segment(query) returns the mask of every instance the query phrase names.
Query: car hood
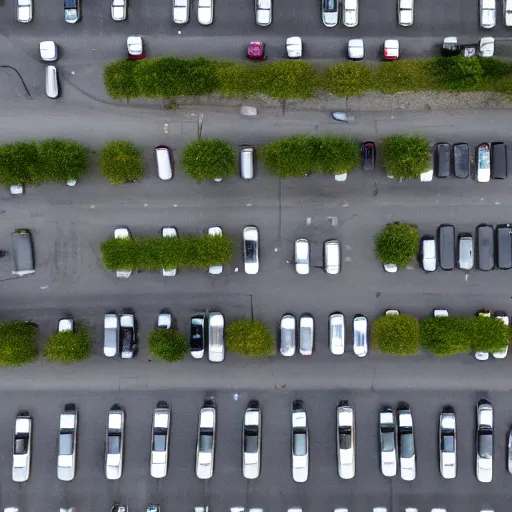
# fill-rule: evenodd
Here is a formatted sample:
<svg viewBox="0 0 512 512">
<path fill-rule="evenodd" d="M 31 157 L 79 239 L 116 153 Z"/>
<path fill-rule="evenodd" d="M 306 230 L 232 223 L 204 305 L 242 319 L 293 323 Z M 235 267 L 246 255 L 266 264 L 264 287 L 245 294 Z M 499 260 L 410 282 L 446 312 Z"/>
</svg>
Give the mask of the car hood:
<svg viewBox="0 0 512 512">
<path fill-rule="evenodd" d="M 107 466 L 115 467 L 119 467 L 121 462 L 121 455 L 119 454 L 108 454 L 107 457 Z"/>
<path fill-rule="evenodd" d="M 188 18 L 188 7 L 186 6 L 174 6 L 173 14 L 174 20 L 177 23 L 183 23 L 187 22 Z"/>
<path fill-rule="evenodd" d="M 259 474 L 259 459 L 257 454 L 252 453 L 250 454 L 244 453 L 243 470 L 245 478 L 257 478 Z"/>
<path fill-rule="evenodd" d="M 64 481 L 70 481 L 72 480 L 74 475 L 73 473 L 73 469 L 71 466 L 67 465 L 61 465 L 59 461 L 57 471 L 58 479 Z"/>
<path fill-rule="evenodd" d="M 495 22 L 495 20 L 494 11 L 487 9 L 483 8 L 481 12 L 481 20 L 482 26 L 486 27 L 490 27 L 494 26 Z"/>
<path fill-rule="evenodd" d="M 353 449 L 347 450 L 339 450 L 340 467 L 339 469 L 341 478 L 345 479 L 349 479 L 354 477 L 355 471 L 355 466 L 353 456 Z"/>
<path fill-rule="evenodd" d="M 163 464 L 166 462 L 167 458 L 166 452 L 157 452 L 153 451 L 152 454 L 152 463 L 155 464 Z"/>
<path fill-rule="evenodd" d="M 154 478 L 162 478 L 166 476 L 167 471 L 166 464 L 164 463 L 157 463 L 153 460 L 152 464 L 151 465 L 151 476 Z"/>
<path fill-rule="evenodd" d="M 269 25 L 271 21 L 271 11 L 266 9 L 264 10 L 258 9 L 256 15 L 257 19 L 257 23 L 261 25 Z"/>
<path fill-rule="evenodd" d="M 199 23 L 204 24 L 206 24 L 211 23 L 212 19 L 212 8 L 209 6 L 202 6 L 198 8 L 198 13 L 197 15 Z"/>
<path fill-rule="evenodd" d="M 400 458 L 400 467 L 401 477 L 403 480 L 410 481 L 414 480 L 416 475 L 415 458 Z"/>
<path fill-rule="evenodd" d="M 336 25 L 338 21 L 338 13 L 326 13 L 324 12 L 322 16 L 322 17 L 324 24 L 329 25 Z"/>
<path fill-rule="evenodd" d="M 12 477 L 13 481 L 18 482 L 22 482 L 27 480 L 28 478 L 28 469 L 25 467 L 13 467 L 12 473 Z"/>
<path fill-rule="evenodd" d="M 73 456 L 71 455 L 59 455 L 58 457 L 58 461 L 57 463 L 59 468 L 71 468 L 73 464 Z"/>
<path fill-rule="evenodd" d="M 299 482 L 306 482 L 308 478 L 308 470 L 307 466 L 301 466 L 297 465 L 294 463 L 293 466 L 293 477 L 294 481 Z M 294 456 L 294 461 L 297 459 Z"/>
<path fill-rule="evenodd" d="M 442 471 L 444 478 L 455 478 L 456 472 L 456 457 L 454 453 L 441 453 L 441 463 Z"/>
<path fill-rule="evenodd" d="M 353 27 L 357 25 L 357 15 L 356 11 L 352 10 L 345 12 L 344 19 L 345 25 L 349 27 Z"/>
</svg>

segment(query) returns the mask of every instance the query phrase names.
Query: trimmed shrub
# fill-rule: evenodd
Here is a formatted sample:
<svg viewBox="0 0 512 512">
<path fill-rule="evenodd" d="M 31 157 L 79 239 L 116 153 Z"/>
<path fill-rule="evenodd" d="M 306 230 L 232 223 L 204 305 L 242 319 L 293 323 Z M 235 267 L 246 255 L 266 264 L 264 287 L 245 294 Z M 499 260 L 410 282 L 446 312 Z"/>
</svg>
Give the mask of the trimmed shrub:
<svg viewBox="0 0 512 512">
<path fill-rule="evenodd" d="M 29 322 L 18 321 L 0 322 L 0 366 L 19 366 L 33 361 L 37 358 L 38 350 L 36 340 L 38 329 L 37 324 Z"/>
<path fill-rule="evenodd" d="M 38 146 L 36 142 L 14 142 L 0 147 L 0 183 L 7 187 L 16 184 L 38 184 L 42 182 L 41 177 L 41 171 Z"/>
<path fill-rule="evenodd" d="M 174 362 L 183 360 L 188 350 L 188 341 L 180 332 L 174 329 L 157 329 L 149 333 L 149 351 L 151 356 L 171 363 Z"/>
<path fill-rule="evenodd" d="M 371 340 L 372 346 L 383 353 L 404 356 L 419 354 L 420 340 L 420 332 L 419 321 L 411 316 L 399 314 L 400 315 L 386 315 L 379 318 L 374 321 L 371 328 Z"/>
<path fill-rule="evenodd" d="M 383 265 L 388 264 L 395 264 L 400 268 L 404 268 L 414 259 L 418 252 L 419 248 L 420 237 L 418 229 L 414 226 L 406 223 L 396 222 L 385 226 L 375 238 L 375 256 Z"/>
<path fill-rule="evenodd" d="M 329 67 L 322 76 L 321 81 L 322 86 L 330 93 L 341 97 L 360 96 L 371 90 L 375 87 L 372 75 L 372 70 L 365 64 L 358 62 L 342 62 Z"/>
<path fill-rule="evenodd" d="M 70 141 L 53 139 L 49 139 L 41 142 L 39 146 L 39 153 L 42 171 L 42 177 L 44 181 L 48 181 L 65 182 L 69 180 L 79 180 L 86 172 L 88 168 L 88 149 L 84 146 L 74 141 Z"/>
<path fill-rule="evenodd" d="M 320 172 L 332 174 L 342 174 L 350 171 L 360 163 L 360 150 L 358 145 L 351 140 L 335 136 L 326 136 L 320 137 L 319 144 L 319 150 L 317 154 L 318 167 Z"/>
<path fill-rule="evenodd" d="M 109 270 L 123 269 L 128 270 L 137 270 L 160 271 L 164 268 L 184 268 L 207 269 L 211 266 L 228 264 L 232 255 L 232 242 L 227 236 L 211 236 L 206 234 L 199 236 L 183 236 L 172 238 L 159 237 L 155 238 L 110 239 L 102 243 L 100 247 L 105 268 Z"/>
<path fill-rule="evenodd" d="M 137 84 L 134 71 L 138 63 L 139 62 L 128 60 L 122 60 L 110 63 L 104 68 L 103 78 L 107 94 L 114 99 L 129 99 L 136 98 L 142 95 Z"/>
<path fill-rule="evenodd" d="M 510 333 L 509 327 L 504 324 L 500 319 L 489 317 L 477 316 L 479 317 L 472 317 L 467 319 L 471 325 L 467 327 L 471 329 L 471 350 L 474 352 L 498 352 L 504 349 L 508 346 Z"/>
<path fill-rule="evenodd" d="M 423 137 L 418 135 L 395 135 L 384 138 L 383 145 L 384 165 L 389 175 L 397 179 L 418 179 L 421 173 L 429 169 L 431 165 L 431 158 L 429 144 L 427 140 Z"/>
<path fill-rule="evenodd" d="M 51 362 L 72 363 L 83 361 L 88 358 L 92 352 L 92 345 L 89 331 L 83 324 L 76 327 L 75 331 L 57 332 L 51 335 L 44 349 L 43 355 Z"/>
<path fill-rule="evenodd" d="M 144 166 L 141 153 L 137 147 L 132 142 L 128 141 L 117 140 L 109 142 L 101 151 L 99 166 L 101 174 L 111 183 L 116 185 L 131 181 L 138 181 L 144 176 Z"/>
<path fill-rule="evenodd" d="M 217 178 L 226 178 L 231 176 L 236 173 L 236 154 L 234 149 L 227 143 L 218 139 L 202 139 L 192 142 L 187 145 L 182 152 L 182 165 L 187 175 L 200 182 L 204 180 L 209 180 Z"/>
<path fill-rule="evenodd" d="M 437 356 L 449 356 L 469 352 L 471 348 L 471 338 L 468 336 L 466 318 L 449 316 L 449 317 L 428 318 L 420 322 L 420 343 L 422 347 L 428 350 Z"/>
<path fill-rule="evenodd" d="M 259 155 L 269 172 L 281 178 L 294 177 L 301 177 L 317 170 L 316 162 L 319 151 L 319 137 L 313 137 L 305 135 L 299 135 L 283 139 L 277 140 L 263 146 L 259 153 Z"/>
<path fill-rule="evenodd" d="M 373 82 L 375 85 L 375 89 L 385 94 L 392 94 L 402 92 L 429 90 L 435 88 L 434 82 L 430 68 L 430 60 L 398 60 L 391 62 L 387 62 L 373 68 Z"/>
<path fill-rule="evenodd" d="M 218 92 L 227 97 L 234 97 L 245 98 L 249 96 L 257 94 L 258 90 L 258 84 L 257 67 L 251 66 L 236 62 L 225 62 L 221 61 L 215 63 L 215 69 L 218 87 Z"/>
<path fill-rule="evenodd" d="M 481 65 L 481 60 L 476 58 L 466 58 L 460 55 L 448 58 L 444 57 L 436 57 L 430 61 L 429 67 L 433 77 L 440 88 L 444 90 L 459 91 L 473 91 L 479 89 L 484 76 L 484 71 Z"/>
<path fill-rule="evenodd" d="M 247 357 L 254 358 L 259 358 L 271 356 L 275 353 L 275 343 L 270 329 L 263 322 L 244 319 L 232 322 L 225 328 L 225 344 L 228 351 L 239 353 Z"/>
</svg>

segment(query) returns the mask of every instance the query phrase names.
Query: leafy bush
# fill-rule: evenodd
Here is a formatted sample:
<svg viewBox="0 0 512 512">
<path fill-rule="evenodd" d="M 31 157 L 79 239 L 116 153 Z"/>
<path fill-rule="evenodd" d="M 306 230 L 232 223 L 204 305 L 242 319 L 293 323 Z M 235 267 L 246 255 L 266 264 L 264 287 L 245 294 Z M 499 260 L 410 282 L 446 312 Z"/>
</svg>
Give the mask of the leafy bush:
<svg viewBox="0 0 512 512">
<path fill-rule="evenodd" d="M 471 350 L 474 352 L 497 352 L 506 348 L 509 343 L 510 329 L 501 320 L 496 318 L 479 316 L 466 319 L 471 324 L 468 326 L 471 330 Z"/>
<path fill-rule="evenodd" d="M 159 271 L 165 268 L 186 268 L 207 269 L 211 266 L 228 264 L 232 255 L 232 242 L 227 236 L 211 236 L 206 234 L 199 236 L 183 236 L 172 238 L 159 237 L 155 238 L 109 239 L 101 244 L 101 251 L 105 268 L 109 270 L 123 269 L 128 270 L 148 270 Z"/>
<path fill-rule="evenodd" d="M 270 330 L 266 325 L 259 321 L 245 319 L 232 322 L 225 328 L 225 344 L 228 351 L 239 353 L 247 357 L 254 358 L 268 357 L 275 353 L 275 343 Z"/>
<path fill-rule="evenodd" d="M 101 151 L 100 156 L 99 168 L 102 174 L 109 182 L 116 185 L 131 181 L 138 181 L 144 176 L 144 166 L 141 153 L 137 147 L 132 142 L 128 141 L 117 140 L 109 142 Z"/>
<path fill-rule="evenodd" d="M 0 366 L 19 366 L 33 361 L 37 358 L 38 352 L 36 338 L 38 330 L 38 326 L 34 323 L 19 321 L 0 322 Z"/>
<path fill-rule="evenodd" d="M 88 168 L 88 149 L 84 146 L 74 141 L 70 141 L 53 139 L 49 139 L 41 142 L 39 146 L 39 154 L 41 162 L 42 174 L 44 181 L 48 181 L 65 182 L 69 180 L 79 180 L 86 172 Z"/>
<path fill-rule="evenodd" d="M 330 93 L 342 97 L 359 96 L 364 94 L 371 90 L 375 85 L 372 76 L 372 70 L 366 65 L 359 62 L 342 62 L 329 67 L 324 73 L 321 80 L 322 86 Z"/>
<path fill-rule="evenodd" d="M 398 60 L 396 61 L 384 63 L 374 68 L 373 81 L 377 90 L 385 94 L 393 94 L 399 92 L 430 90 L 435 87 L 430 68 L 430 61 L 426 60 Z"/>
<path fill-rule="evenodd" d="M 394 264 L 401 268 L 406 267 L 414 258 L 418 254 L 420 237 L 418 229 L 414 226 L 406 223 L 396 222 L 385 226 L 375 238 L 375 254 L 377 259 L 383 264 Z"/>
<path fill-rule="evenodd" d="M 136 80 L 134 70 L 138 63 L 137 61 L 124 60 L 109 63 L 104 69 L 103 78 L 107 94 L 114 99 L 129 99 L 136 98 L 142 95 Z"/>
<path fill-rule="evenodd" d="M 0 183 L 7 187 L 16 184 L 38 184 L 42 182 L 41 175 L 41 170 L 38 146 L 36 142 L 14 142 L 0 147 Z"/>
<path fill-rule="evenodd" d="M 73 363 L 85 360 L 92 354 L 92 345 L 89 330 L 83 325 L 78 325 L 75 331 L 57 332 L 51 335 L 44 349 L 43 355 L 51 362 Z"/>
<path fill-rule="evenodd" d="M 170 362 L 174 362 L 183 360 L 188 350 L 188 343 L 186 338 L 178 331 L 174 329 L 157 329 L 149 333 L 149 351 L 151 356 Z"/>
<path fill-rule="evenodd" d="M 333 136 L 320 137 L 319 144 L 319 150 L 317 154 L 317 165 L 320 172 L 332 174 L 341 174 L 350 171 L 360 163 L 360 155 L 359 146 L 352 141 L 341 137 Z"/>
<path fill-rule="evenodd" d="M 227 143 L 218 139 L 202 139 L 189 143 L 184 149 L 182 153 L 182 164 L 186 174 L 198 181 L 209 180 L 217 178 L 226 178 L 236 173 L 236 154 L 233 148 Z"/>
<path fill-rule="evenodd" d="M 481 60 L 476 58 L 466 58 L 461 55 L 449 58 L 443 57 L 437 57 L 431 60 L 429 65 L 431 72 L 439 87 L 445 90 L 460 91 L 469 91 L 478 90 L 484 77 L 484 72 L 481 65 Z"/>
<path fill-rule="evenodd" d="M 384 165 L 389 175 L 397 179 L 401 178 L 406 179 L 418 179 L 422 173 L 430 168 L 431 164 L 431 158 L 429 144 L 427 140 L 423 137 L 418 135 L 393 135 L 385 138 L 383 142 L 383 147 Z"/>
<path fill-rule="evenodd" d="M 227 97 L 234 97 L 245 98 L 258 93 L 258 82 L 259 78 L 257 75 L 259 68 L 238 62 L 216 62 L 215 68 L 218 86 L 218 92 Z"/>
<path fill-rule="evenodd" d="M 386 315 L 379 318 L 374 321 L 371 328 L 371 338 L 372 346 L 384 353 L 405 356 L 418 354 L 420 343 L 420 335 L 419 320 L 410 316 L 401 314 L 399 315 Z"/>
</svg>

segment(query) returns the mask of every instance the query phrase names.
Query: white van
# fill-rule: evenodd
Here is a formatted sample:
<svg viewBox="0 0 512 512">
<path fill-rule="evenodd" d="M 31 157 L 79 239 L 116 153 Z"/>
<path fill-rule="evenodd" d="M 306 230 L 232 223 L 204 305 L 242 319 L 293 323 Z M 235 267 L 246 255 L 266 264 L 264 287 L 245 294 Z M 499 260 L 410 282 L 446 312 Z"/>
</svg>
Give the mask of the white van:
<svg viewBox="0 0 512 512">
<path fill-rule="evenodd" d="M 56 99 L 59 95 L 58 75 L 56 66 L 51 65 L 46 66 L 46 82 L 45 80 L 46 88 L 46 95 L 52 99 Z"/>
<path fill-rule="evenodd" d="M 340 245 L 338 240 L 333 239 L 327 240 L 324 244 L 324 271 L 329 274 L 338 274 L 340 271 Z"/>
<path fill-rule="evenodd" d="M 224 345 L 224 316 L 219 312 L 210 312 L 208 318 L 208 342 L 209 344 L 208 355 L 210 362 L 223 362 L 225 354 Z"/>
<path fill-rule="evenodd" d="M 422 239 L 422 245 L 421 256 L 422 264 L 424 271 L 429 272 L 434 272 L 437 268 L 437 253 L 436 242 L 435 237 L 427 236 Z"/>
<path fill-rule="evenodd" d="M 254 148 L 251 146 L 245 145 L 241 146 L 240 157 L 240 173 L 242 178 L 248 180 L 253 179 L 254 175 Z"/>
<path fill-rule="evenodd" d="M 168 146 L 163 145 L 155 147 L 157 166 L 158 177 L 162 180 L 166 181 L 170 180 L 173 176 L 173 158 L 172 151 Z"/>
</svg>

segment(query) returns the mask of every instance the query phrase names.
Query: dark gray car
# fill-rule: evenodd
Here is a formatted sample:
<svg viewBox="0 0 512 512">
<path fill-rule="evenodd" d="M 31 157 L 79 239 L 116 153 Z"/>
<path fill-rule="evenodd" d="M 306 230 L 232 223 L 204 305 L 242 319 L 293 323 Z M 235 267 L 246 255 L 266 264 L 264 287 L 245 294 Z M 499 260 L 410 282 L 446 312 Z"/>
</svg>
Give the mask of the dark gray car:
<svg viewBox="0 0 512 512">
<path fill-rule="evenodd" d="M 442 178 L 449 177 L 450 173 L 451 151 L 451 147 L 449 143 L 439 143 L 436 145 L 435 160 L 435 170 L 437 177 Z"/>
<path fill-rule="evenodd" d="M 478 266 L 480 270 L 488 271 L 494 269 L 494 230 L 492 226 L 483 224 L 477 227 L 477 239 L 478 261 Z"/>
<path fill-rule="evenodd" d="M 512 230 L 510 224 L 497 225 L 496 232 L 496 246 L 497 266 L 501 269 L 508 269 L 512 268 Z"/>
<path fill-rule="evenodd" d="M 454 175 L 458 178 L 467 179 L 470 173 L 470 155 L 469 148 L 468 144 L 464 143 L 453 144 L 453 163 Z"/>
</svg>

